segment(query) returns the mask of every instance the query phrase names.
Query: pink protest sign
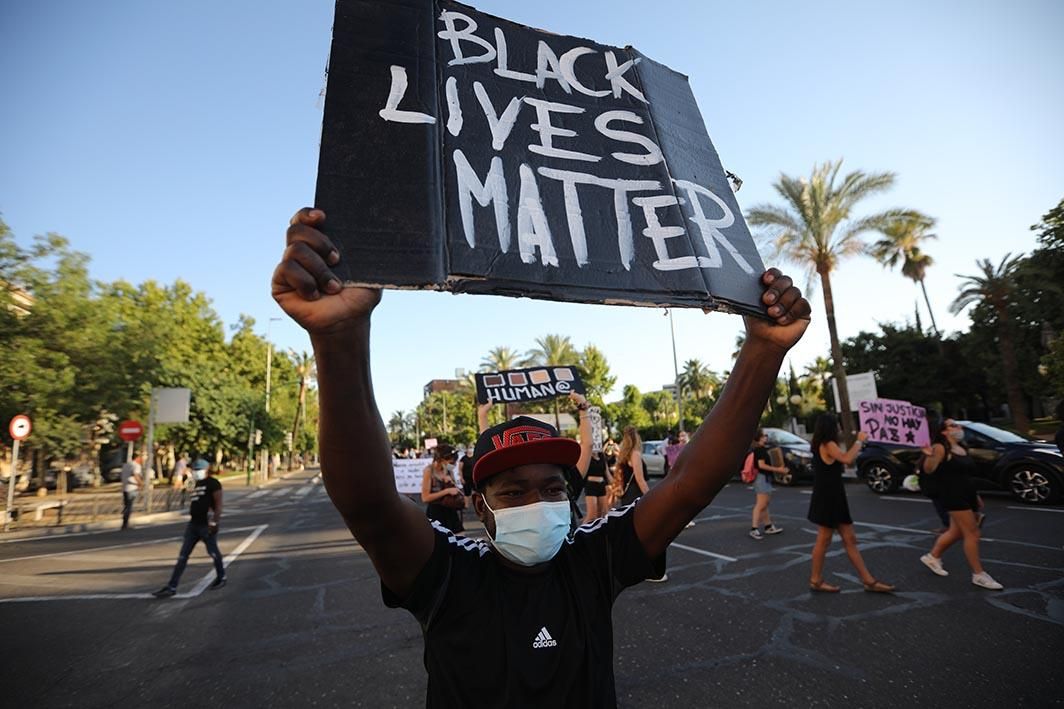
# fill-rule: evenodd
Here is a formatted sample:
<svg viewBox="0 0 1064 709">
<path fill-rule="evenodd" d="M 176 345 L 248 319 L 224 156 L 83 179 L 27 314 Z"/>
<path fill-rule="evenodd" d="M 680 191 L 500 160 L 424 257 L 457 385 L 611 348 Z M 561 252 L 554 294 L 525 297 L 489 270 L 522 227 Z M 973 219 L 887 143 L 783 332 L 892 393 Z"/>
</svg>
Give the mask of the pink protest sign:
<svg viewBox="0 0 1064 709">
<path fill-rule="evenodd" d="M 860 429 L 868 434 L 870 441 L 889 443 L 918 447 L 930 446 L 930 439 L 925 409 L 905 401 L 885 399 L 875 399 L 859 402 Z"/>
</svg>

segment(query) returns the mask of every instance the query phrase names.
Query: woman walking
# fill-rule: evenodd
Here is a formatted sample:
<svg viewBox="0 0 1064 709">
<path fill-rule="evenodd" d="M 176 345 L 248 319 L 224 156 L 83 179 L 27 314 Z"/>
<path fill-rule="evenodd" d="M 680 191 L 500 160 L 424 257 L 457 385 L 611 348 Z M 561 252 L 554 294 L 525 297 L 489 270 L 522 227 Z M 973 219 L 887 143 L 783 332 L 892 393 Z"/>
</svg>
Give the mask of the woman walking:
<svg viewBox="0 0 1064 709">
<path fill-rule="evenodd" d="M 840 588 L 823 581 L 823 570 L 826 554 L 836 530 L 841 538 L 848 558 L 860 577 L 866 592 L 891 593 L 896 587 L 876 579 L 867 569 L 859 550 L 842 478 L 844 466 L 855 461 L 867 437 L 866 433 L 860 432 L 854 445 L 845 451 L 837 444 L 841 432 L 836 414 L 821 414 L 816 421 L 811 447 L 813 454 L 814 484 L 807 519 L 818 526 L 817 538 L 813 549 L 810 587 L 812 591 L 834 593 L 839 592 Z"/>
<path fill-rule="evenodd" d="M 451 446 L 444 444 L 434 448 L 432 462 L 424 469 L 421 494 L 422 502 L 426 503 L 426 516 L 452 532 L 461 532 L 463 528 L 459 511 L 465 507 L 465 498 L 452 477 L 448 463 L 454 458 L 454 450 Z"/>
<path fill-rule="evenodd" d="M 629 426 L 624 429 L 614 469 L 614 484 L 617 489 L 618 506 L 623 507 L 629 505 L 649 490 L 649 486 L 645 479 L 644 468 L 641 452 L 642 443 L 639 434 L 634 426 Z"/>
<path fill-rule="evenodd" d="M 945 419 L 935 432 L 930 454 L 924 462 L 924 470 L 937 476 L 940 498 L 950 517 L 950 526 L 937 539 L 931 551 L 920 558 L 921 562 L 937 575 L 942 576 L 948 575 L 941 562 L 941 557 L 951 545 L 962 540 L 964 552 L 972 573 L 971 580 L 974 585 L 991 590 L 999 590 L 1004 587 L 992 578 L 983 568 L 979 555 L 980 532 L 977 516 L 978 499 L 970 477 L 974 464 L 963 442 L 964 430 L 951 419 Z"/>
<path fill-rule="evenodd" d="M 757 540 L 763 540 L 766 536 L 780 533 L 784 530 L 773 523 L 769 511 L 769 507 L 774 488 L 772 481 L 775 473 L 786 473 L 787 469 L 782 466 L 774 466 L 771 462 L 767 446 L 768 440 L 767 434 L 760 427 L 756 433 L 753 442 L 751 453 L 754 457 L 753 463 L 757 473 L 753 482 L 753 487 L 755 494 L 755 503 L 752 514 L 752 524 L 749 536 Z"/>
</svg>

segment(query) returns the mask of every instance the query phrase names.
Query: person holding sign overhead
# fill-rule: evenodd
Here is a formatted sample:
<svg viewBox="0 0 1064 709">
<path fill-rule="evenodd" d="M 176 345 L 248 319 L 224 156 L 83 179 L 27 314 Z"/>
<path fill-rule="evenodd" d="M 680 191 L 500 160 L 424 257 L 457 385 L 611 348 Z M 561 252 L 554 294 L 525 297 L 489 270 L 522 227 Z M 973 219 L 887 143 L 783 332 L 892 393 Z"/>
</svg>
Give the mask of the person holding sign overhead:
<svg viewBox="0 0 1064 709">
<path fill-rule="evenodd" d="M 785 356 L 806 330 L 811 307 L 789 278 L 774 268 L 756 276 L 766 317 L 746 317 L 746 340 L 719 399 L 677 460 L 670 475 L 633 504 L 573 530 L 564 471 L 578 462 L 581 446 L 537 420 L 522 416 L 485 430 L 475 443 L 473 506 L 487 533 L 487 542 L 457 536 L 429 523 L 422 510 L 401 496 L 395 487 L 388 436 L 374 397 L 369 358 L 371 317 L 382 296 L 379 288 L 344 286 L 333 271 L 342 257 L 325 232 L 326 216 L 320 209 L 299 210 L 287 231 L 287 246 L 271 280 L 274 300 L 310 335 L 318 370 L 322 478 L 329 496 L 380 576 L 385 605 L 407 609 L 419 621 L 424 635 L 428 706 L 615 706 L 612 608 L 622 590 L 663 572 L 662 556 L 669 544 L 699 512 L 712 502 L 741 462 Z"/>
</svg>

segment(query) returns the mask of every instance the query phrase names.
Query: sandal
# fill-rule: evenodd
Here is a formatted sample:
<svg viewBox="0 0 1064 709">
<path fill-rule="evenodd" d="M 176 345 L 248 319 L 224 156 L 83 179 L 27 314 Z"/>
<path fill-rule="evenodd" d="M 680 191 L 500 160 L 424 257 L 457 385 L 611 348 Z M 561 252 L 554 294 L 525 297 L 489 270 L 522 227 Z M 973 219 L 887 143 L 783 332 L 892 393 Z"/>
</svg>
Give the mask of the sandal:
<svg viewBox="0 0 1064 709">
<path fill-rule="evenodd" d="M 840 588 L 827 583 L 823 580 L 818 581 L 810 581 L 810 590 L 815 592 L 832 593 L 836 593 L 840 592 Z"/>
<path fill-rule="evenodd" d="M 895 586 L 873 579 L 872 583 L 864 583 L 864 590 L 868 592 L 879 593 L 891 593 L 895 591 Z"/>
</svg>

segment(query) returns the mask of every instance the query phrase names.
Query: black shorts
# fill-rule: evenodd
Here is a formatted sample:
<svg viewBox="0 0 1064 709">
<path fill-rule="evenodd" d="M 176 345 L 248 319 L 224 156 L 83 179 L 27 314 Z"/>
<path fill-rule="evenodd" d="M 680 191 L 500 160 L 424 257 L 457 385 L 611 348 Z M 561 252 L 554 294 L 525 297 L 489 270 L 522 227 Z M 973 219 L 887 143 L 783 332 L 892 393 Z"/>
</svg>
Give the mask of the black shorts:
<svg viewBox="0 0 1064 709">
<path fill-rule="evenodd" d="M 605 478 L 596 476 L 587 476 L 585 483 L 584 492 L 586 497 L 602 497 L 606 495 L 606 487 Z"/>
</svg>

